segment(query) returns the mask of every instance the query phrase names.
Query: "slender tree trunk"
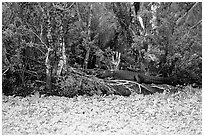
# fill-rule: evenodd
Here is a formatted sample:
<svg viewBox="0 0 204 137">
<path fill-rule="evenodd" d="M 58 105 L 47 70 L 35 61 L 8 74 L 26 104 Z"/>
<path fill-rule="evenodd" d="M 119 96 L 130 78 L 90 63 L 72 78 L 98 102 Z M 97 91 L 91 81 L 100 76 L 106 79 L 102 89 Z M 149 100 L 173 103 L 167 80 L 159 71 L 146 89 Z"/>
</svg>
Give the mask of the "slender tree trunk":
<svg viewBox="0 0 204 137">
<path fill-rule="evenodd" d="M 51 32 L 52 27 L 51 24 L 49 12 L 47 13 L 48 21 L 48 30 L 47 37 L 49 45 L 47 53 L 45 62 L 46 68 L 46 88 L 49 92 L 51 89 L 51 79 L 52 75 L 51 70 L 51 62 L 49 56 L 50 58 L 50 51 L 52 51 L 51 47 L 50 49 L 51 46 L 52 48 L 53 42 Z"/>
<path fill-rule="evenodd" d="M 50 63 L 49 56 L 51 50 L 52 49 L 48 48 L 48 51 L 46 55 L 46 59 L 45 63 L 46 67 L 46 88 L 49 92 L 51 89 L 51 67 Z"/>
<path fill-rule="evenodd" d="M 92 12 L 93 6 L 91 3 L 90 8 L 90 15 L 88 25 L 88 41 L 87 39 L 88 44 L 86 46 L 86 53 L 84 63 L 84 69 L 87 69 L 89 58 L 90 53 L 90 49 L 91 45 L 89 44 L 93 44 L 91 42 L 91 22 L 93 15 L 93 10 Z"/>
<path fill-rule="evenodd" d="M 66 68 L 66 59 L 65 50 L 64 35 L 62 18 L 61 16 L 61 23 L 59 25 L 60 29 L 59 27 L 60 31 L 59 46 L 60 48 L 59 49 L 61 53 L 61 55 L 60 59 L 58 63 L 57 74 L 57 76 L 60 76 L 63 70 L 63 68 Z"/>
</svg>

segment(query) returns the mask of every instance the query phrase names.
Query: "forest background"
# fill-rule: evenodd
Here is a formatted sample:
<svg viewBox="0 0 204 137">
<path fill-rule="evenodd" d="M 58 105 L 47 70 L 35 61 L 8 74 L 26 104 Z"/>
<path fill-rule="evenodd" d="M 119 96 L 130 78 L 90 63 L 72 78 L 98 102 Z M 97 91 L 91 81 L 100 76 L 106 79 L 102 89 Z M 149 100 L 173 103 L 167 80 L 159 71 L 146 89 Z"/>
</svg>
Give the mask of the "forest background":
<svg viewBox="0 0 204 137">
<path fill-rule="evenodd" d="M 167 2 L 149 2 L 141 3 L 119 2 L 99 3 L 53 2 L 49 3 L 41 2 L 25 2 L 21 3 L 13 2 L 2 2 L 2 64 L 3 94 L 10 95 L 16 94 L 21 95 L 26 95 L 31 94 L 36 91 L 43 93 L 48 93 L 72 96 L 82 90 L 86 89 L 89 95 L 96 85 L 88 79 L 79 80 L 79 73 L 85 75 L 89 69 L 94 75 L 100 69 L 110 69 L 114 68 L 114 59 L 119 52 L 120 54 L 119 63 L 117 67 L 124 70 L 129 69 L 142 71 L 144 73 L 150 75 L 168 77 L 176 75 L 178 79 L 178 84 L 183 85 L 189 85 L 201 87 L 202 83 L 202 3 L 198 2 Z"/>
</svg>

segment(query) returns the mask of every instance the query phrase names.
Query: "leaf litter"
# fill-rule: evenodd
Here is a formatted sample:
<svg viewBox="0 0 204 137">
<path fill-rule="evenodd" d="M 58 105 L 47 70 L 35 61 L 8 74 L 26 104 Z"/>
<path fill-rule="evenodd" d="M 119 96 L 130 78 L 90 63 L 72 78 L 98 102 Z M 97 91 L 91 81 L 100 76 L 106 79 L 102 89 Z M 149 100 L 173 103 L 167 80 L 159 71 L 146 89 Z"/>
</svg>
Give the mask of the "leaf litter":
<svg viewBox="0 0 204 137">
<path fill-rule="evenodd" d="M 90 96 L 78 96 L 70 98 L 54 96 L 42 97 L 34 101 L 33 101 L 32 97 L 25 97 L 27 98 L 8 96 L 3 96 L 2 103 L 2 133 L 5 135 L 9 134 L 14 135 L 20 135 L 37 134 L 41 135 L 54 134 L 86 134 L 119 135 L 117 134 L 135 135 L 139 134 L 146 135 L 152 135 L 159 134 L 168 135 L 177 134 L 194 135 L 202 133 L 202 90 L 198 89 L 193 94 L 188 91 L 166 97 L 162 94 L 156 94 L 144 96 L 140 94 L 133 94 L 127 97 L 116 95 L 100 96 L 96 95 Z"/>
</svg>

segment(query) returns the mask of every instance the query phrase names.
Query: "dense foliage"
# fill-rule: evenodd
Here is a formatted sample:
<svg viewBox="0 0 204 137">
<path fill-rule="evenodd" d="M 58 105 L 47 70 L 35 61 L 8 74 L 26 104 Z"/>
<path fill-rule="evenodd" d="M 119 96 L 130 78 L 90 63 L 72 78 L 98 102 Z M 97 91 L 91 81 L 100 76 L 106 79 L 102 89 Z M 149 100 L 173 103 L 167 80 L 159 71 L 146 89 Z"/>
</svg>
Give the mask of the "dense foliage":
<svg viewBox="0 0 204 137">
<path fill-rule="evenodd" d="M 189 2 L 187 3 L 142 3 L 139 7 L 131 3 L 62 3 L 64 2 L 56 3 L 29 3 L 25 2 L 21 3 L 14 3 L 4 2 L 2 5 L 2 30 L 3 92 L 6 94 L 17 94 L 26 95 L 38 91 L 42 92 L 60 89 L 60 93 L 69 87 L 70 92 L 74 92 L 74 90 L 97 90 L 94 85 L 100 86 L 100 82 L 94 84 L 94 79 L 87 79 L 83 77 L 85 74 L 75 79 L 76 75 L 73 75 L 73 68 L 82 69 L 110 69 L 112 56 L 116 51 L 121 53 L 121 61 L 119 67 L 121 69 L 138 69 L 146 73 L 154 75 L 160 75 L 167 77 L 175 75 L 179 78 L 178 84 L 192 84 L 201 85 L 202 77 L 202 22 L 202 4 Z M 67 80 L 70 85 L 70 81 L 74 83 L 74 87 L 61 83 L 66 83 Z M 83 82 L 79 80 L 81 77 Z"/>
</svg>

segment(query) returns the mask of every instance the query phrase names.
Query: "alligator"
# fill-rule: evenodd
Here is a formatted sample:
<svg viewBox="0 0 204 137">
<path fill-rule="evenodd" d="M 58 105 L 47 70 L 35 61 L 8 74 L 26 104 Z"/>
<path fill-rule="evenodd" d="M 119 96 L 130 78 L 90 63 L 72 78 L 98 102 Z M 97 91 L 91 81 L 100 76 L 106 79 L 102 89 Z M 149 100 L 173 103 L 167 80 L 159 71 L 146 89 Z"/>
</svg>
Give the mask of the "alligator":
<svg viewBox="0 0 204 137">
<path fill-rule="evenodd" d="M 108 70 L 106 70 L 102 72 L 103 73 L 97 76 L 100 78 L 112 77 L 114 79 L 124 80 L 135 81 L 139 83 L 152 84 L 152 83 L 157 84 L 166 84 L 175 86 L 176 83 L 175 82 L 176 78 L 174 77 L 167 77 L 169 78 L 161 77 L 151 76 L 145 75 L 145 74 L 140 72 L 136 72 L 125 70 L 118 70 L 114 71 Z"/>
</svg>

